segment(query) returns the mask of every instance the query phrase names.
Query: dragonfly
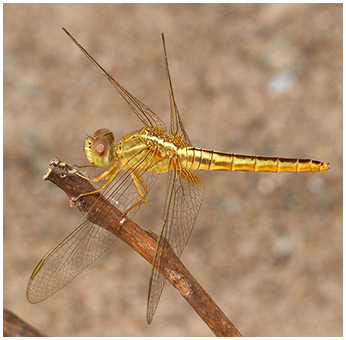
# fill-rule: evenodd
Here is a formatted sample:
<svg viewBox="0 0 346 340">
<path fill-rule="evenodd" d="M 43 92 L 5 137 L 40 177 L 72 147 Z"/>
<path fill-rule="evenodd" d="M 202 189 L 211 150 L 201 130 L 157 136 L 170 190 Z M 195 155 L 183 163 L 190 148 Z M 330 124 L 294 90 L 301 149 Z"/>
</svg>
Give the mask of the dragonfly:
<svg viewBox="0 0 346 340">
<path fill-rule="evenodd" d="M 170 126 L 168 131 L 163 121 L 149 108 L 127 90 L 106 71 L 67 30 L 62 28 L 73 42 L 107 79 L 123 98 L 144 125 L 141 129 L 130 133 L 117 142 L 112 132 L 106 128 L 99 129 L 84 141 L 84 152 L 91 166 L 105 169 L 99 176 L 91 177 L 79 176 L 100 184 L 100 188 L 80 195 L 77 199 L 83 196 L 100 192 L 124 213 L 124 217 L 132 218 L 138 209 L 146 202 L 148 194 L 158 175 L 162 173 L 168 173 L 166 196 L 156 250 L 161 249 L 163 253 L 170 246 L 179 258 L 186 246 L 192 232 L 203 199 L 203 185 L 201 180 L 193 171 L 210 171 L 223 170 L 227 171 L 274 172 L 327 172 L 330 163 L 307 159 L 272 157 L 219 152 L 193 146 L 186 132 L 175 101 L 169 68 L 164 35 L 162 33 L 165 72 L 168 86 L 170 105 Z M 36 266 L 29 280 L 26 295 L 29 303 L 39 303 L 60 290 L 100 256 L 117 237 L 89 220 L 88 213 L 54 245 Z M 161 273 L 161 256 L 156 252 L 152 265 L 147 305 L 147 323 L 151 323 L 159 302 L 166 279 Z M 98 212 L 93 212 L 93 221 L 98 220 Z M 103 218 L 100 211 L 99 218 Z"/>
</svg>

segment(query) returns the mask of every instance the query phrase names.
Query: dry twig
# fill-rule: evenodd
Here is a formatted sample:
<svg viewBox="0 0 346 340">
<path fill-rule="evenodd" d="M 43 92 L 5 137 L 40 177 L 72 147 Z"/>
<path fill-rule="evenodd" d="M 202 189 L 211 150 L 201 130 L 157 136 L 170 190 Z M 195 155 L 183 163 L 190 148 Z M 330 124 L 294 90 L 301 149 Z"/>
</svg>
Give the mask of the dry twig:
<svg viewBox="0 0 346 340">
<path fill-rule="evenodd" d="M 39 337 L 46 336 L 40 332 L 30 325 L 25 322 L 12 312 L 4 308 L 3 313 L 3 336 L 6 337 L 19 337 L 17 336 L 24 337 Z"/>
<path fill-rule="evenodd" d="M 186 268 L 171 249 L 161 255 L 165 265 L 162 274 L 180 293 L 184 298 L 194 309 L 204 321 L 216 336 L 242 336 L 236 328 Z M 92 220 L 93 213 L 98 211 L 98 221 L 100 220 L 100 213 L 104 215 L 100 227 L 104 228 L 115 235 L 126 243 L 152 265 L 155 253 L 157 236 L 154 233 L 145 231 L 132 221 L 126 218 L 125 222 L 121 224 L 119 222 L 123 214 L 100 194 L 95 194 L 82 197 L 76 204 L 80 211 L 84 214 L 90 210 L 91 221 L 96 224 L 100 223 Z M 96 189 L 88 181 L 74 174 L 78 170 L 70 165 L 63 163 L 55 157 L 50 163 L 49 170 L 44 179 L 52 182 L 62 189 L 70 198 L 78 197 L 82 193 L 89 192 Z"/>
</svg>

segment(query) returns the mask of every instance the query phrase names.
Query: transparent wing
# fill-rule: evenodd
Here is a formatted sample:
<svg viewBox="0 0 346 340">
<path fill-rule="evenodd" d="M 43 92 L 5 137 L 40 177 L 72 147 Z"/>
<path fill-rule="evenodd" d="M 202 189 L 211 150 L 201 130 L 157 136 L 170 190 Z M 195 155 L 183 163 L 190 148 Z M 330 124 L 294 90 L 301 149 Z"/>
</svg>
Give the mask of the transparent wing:
<svg viewBox="0 0 346 340">
<path fill-rule="evenodd" d="M 170 102 L 170 109 L 171 113 L 170 124 L 170 133 L 174 133 L 180 136 L 182 136 L 185 141 L 186 142 L 191 146 L 192 144 L 185 130 L 175 101 L 174 96 L 173 88 L 170 75 L 166 48 L 164 34 L 162 33 L 163 46 L 164 50 L 165 69 L 169 92 Z"/>
<path fill-rule="evenodd" d="M 197 175 L 185 169 L 169 171 L 168 182 L 163 220 L 163 224 L 158 241 L 158 247 L 162 247 L 164 253 L 168 242 L 178 258 L 180 257 L 190 237 L 202 202 L 203 194 L 203 186 L 201 181 Z M 153 265 L 152 274 L 150 279 L 147 312 L 147 321 L 150 325 L 154 315 L 165 283 L 165 278 L 160 272 L 162 268 L 162 264 L 161 257 L 156 254 Z"/>
<path fill-rule="evenodd" d="M 82 271 L 98 258 L 110 245 L 115 240 L 116 236 L 97 225 L 92 223 L 88 219 L 88 213 L 79 221 L 78 225 L 64 235 L 51 250 L 47 253 L 34 270 L 29 281 L 27 288 L 27 300 L 32 303 L 37 303 L 54 294 L 66 285 Z M 130 171 L 122 170 L 108 188 L 106 188 L 103 194 L 109 200 L 120 210 L 124 212 L 133 206 L 141 198 L 134 183 Z M 141 153 L 133 169 L 142 180 L 148 190 L 155 182 L 157 175 L 146 171 L 155 161 L 152 153 L 145 149 Z M 127 217 L 133 217 L 140 205 L 129 211 Z M 97 219 L 98 211 L 92 217 Z M 102 224 L 102 219 L 98 223 Z M 103 214 L 100 213 L 100 219 Z"/>
<path fill-rule="evenodd" d="M 180 257 L 187 243 L 192 231 L 202 202 L 203 194 L 203 186 L 201 181 L 197 175 L 183 168 L 177 170 L 169 171 L 168 182 L 162 228 L 159 236 L 157 248 L 162 247 L 162 253 L 169 244 L 177 256 Z M 156 253 L 149 285 L 149 290 L 147 310 L 147 322 L 150 324 L 155 313 L 165 282 L 165 278 L 160 272 L 163 266 L 161 257 Z M 174 97 L 174 93 L 169 70 L 167 54 L 164 35 L 162 34 L 164 52 L 165 68 L 169 92 L 171 113 L 170 130 L 170 134 L 181 136 L 188 145 L 192 145 L 183 125 Z"/>
<path fill-rule="evenodd" d="M 166 127 L 162 120 L 149 108 L 138 99 L 129 92 L 121 85 L 105 70 L 102 67 L 78 42 L 64 27 L 63 29 L 65 32 L 77 46 L 97 68 L 110 82 L 113 86 L 125 100 L 130 107 L 142 122 L 147 126 L 157 126 L 166 132 Z"/>
<path fill-rule="evenodd" d="M 40 262 L 35 269 L 29 281 L 26 292 L 28 301 L 32 303 L 38 303 L 50 296 L 65 286 L 85 268 L 97 259 L 110 245 L 114 240 L 117 237 L 104 229 L 90 222 L 84 216 L 80 224 L 75 228 L 64 236 L 61 240 Z"/>
</svg>

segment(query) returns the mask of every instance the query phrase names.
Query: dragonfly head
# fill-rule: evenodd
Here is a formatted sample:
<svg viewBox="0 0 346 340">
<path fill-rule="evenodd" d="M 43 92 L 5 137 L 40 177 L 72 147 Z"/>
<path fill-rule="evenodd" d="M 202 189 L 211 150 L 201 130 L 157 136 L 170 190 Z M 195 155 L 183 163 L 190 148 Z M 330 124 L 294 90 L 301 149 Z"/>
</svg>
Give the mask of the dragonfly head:
<svg viewBox="0 0 346 340">
<path fill-rule="evenodd" d="M 111 148 L 115 141 L 113 133 L 108 129 L 103 128 L 98 130 L 94 133 L 92 137 L 85 138 L 84 147 L 84 151 L 86 156 L 90 163 L 94 164 L 99 167 L 106 167 L 110 165 L 112 156 L 113 154 Z"/>
</svg>

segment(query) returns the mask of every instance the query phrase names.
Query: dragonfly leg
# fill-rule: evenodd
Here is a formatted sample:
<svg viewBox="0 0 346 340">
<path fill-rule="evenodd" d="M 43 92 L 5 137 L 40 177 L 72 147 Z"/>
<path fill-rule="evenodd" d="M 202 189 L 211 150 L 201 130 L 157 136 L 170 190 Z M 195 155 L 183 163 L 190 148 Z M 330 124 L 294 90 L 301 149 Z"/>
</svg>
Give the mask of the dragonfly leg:
<svg viewBox="0 0 346 340">
<path fill-rule="evenodd" d="M 111 174 L 114 170 L 115 167 L 118 167 L 118 165 L 115 165 L 110 168 L 102 173 L 101 175 L 95 178 L 90 178 L 83 175 L 77 172 L 76 175 L 77 175 L 82 178 L 92 182 L 98 182 L 102 180 L 106 180 Z M 119 171 L 118 169 L 116 173 L 120 172 Z M 86 167 L 88 166 L 84 166 L 82 167 Z"/>
<path fill-rule="evenodd" d="M 129 208 L 125 211 L 123 215 L 125 216 L 132 210 L 138 207 L 146 202 L 146 197 L 149 191 L 149 189 L 143 179 L 137 171 L 134 170 L 130 172 L 131 174 L 132 179 L 135 185 L 140 196 L 140 197 L 136 203 L 135 203 Z"/>
<path fill-rule="evenodd" d="M 76 201 L 82 197 L 88 195 L 95 194 L 100 192 L 107 188 L 117 175 L 120 171 L 120 167 L 116 166 L 114 166 L 106 171 L 96 178 L 92 179 L 86 177 L 82 175 L 77 173 L 77 175 L 87 180 L 91 181 L 96 182 L 107 179 L 107 182 L 100 188 L 96 190 L 81 194 L 76 198 L 73 200 Z"/>
<path fill-rule="evenodd" d="M 88 164 L 86 165 L 75 165 L 76 167 L 81 168 L 85 168 L 98 167 L 94 164 Z"/>
</svg>

